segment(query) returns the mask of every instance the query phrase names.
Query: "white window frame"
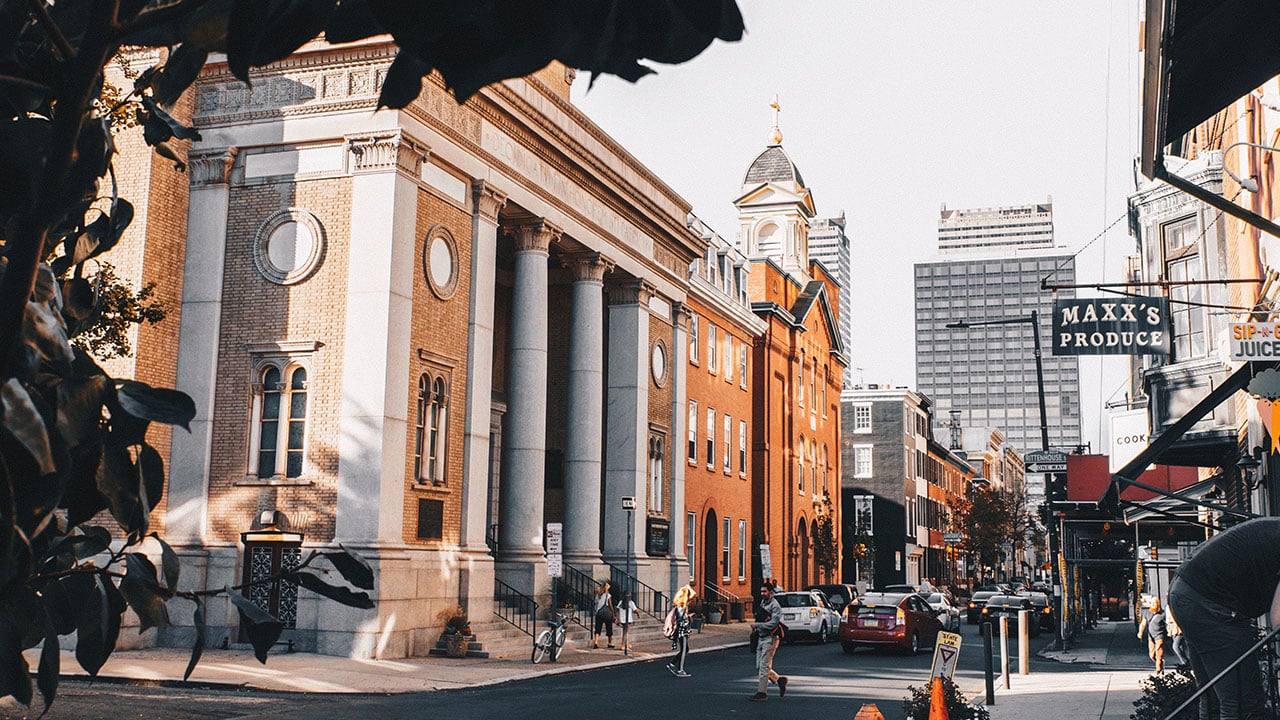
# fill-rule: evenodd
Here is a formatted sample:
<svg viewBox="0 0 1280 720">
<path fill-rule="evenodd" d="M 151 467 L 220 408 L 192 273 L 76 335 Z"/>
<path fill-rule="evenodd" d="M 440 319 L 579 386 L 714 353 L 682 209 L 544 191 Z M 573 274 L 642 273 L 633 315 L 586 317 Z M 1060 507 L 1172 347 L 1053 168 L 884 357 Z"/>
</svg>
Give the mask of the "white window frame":
<svg viewBox="0 0 1280 720">
<path fill-rule="evenodd" d="M 718 352 L 717 341 L 717 329 L 715 325 L 709 322 L 708 325 L 708 372 L 714 374 L 717 372 L 717 356 Z"/>
<path fill-rule="evenodd" d="M 651 434 L 649 441 L 649 457 L 650 511 L 662 514 L 664 498 L 663 476 L 663 469 L 665 453 L 664 440 L 660 434 Z"/>
<path fill-rule="evenodd" d="M 744 519 L 739 519 L 738 530 L 738 569 L 739 567 L 738 579 L 740 582 L 745 581 L 746 575 L 746 548 L 747 544 L 746 535 L 747 521 Z"/>
<path fill-rule="evenodd" d="M 724 450 L 723 459 L 723 471 L 726 475 L 731 473 L 732 453 L 732 418 L 727 412 L 723 417 L 723 446 Z"/>
<path fill-rule="evenodd" d="M 698 408 L 698 404 L 696 400 L 689 400 L 688 423 L 688 446 L 687 450 L 688 456 L 687 460 L 689 464 L 693 465 L 697 463 L 697 429 L 699 421 Z"/>
<path fill-rule="evenodd" d="M 809 382 L 810 414 L 816 414 L 818 409 L 818 397 L 816 388 L 817 362 L 816 357 L 809 369 Z"/>
<path fill-rule="evenodd" d="M 726 582 L 730 580 L 731 566 L 730 568 L 731 546 L 731 520 L 728 516 L 722 517 L 722 536 L 723 534 L 721 559 L 723 567 L 722 574 L 722 581 Z"/>
<path fill-rule="evenodd" d="M 733 371 L 734 359 L 732 350 L 733 346 L 733 337 L 726 330 L 725 337 L 725 346 L 724 371 L 723 375 L 725 381 L 731 383 L 733 379 Z"/>
<path fill-rule="evenodd" d="M 852 407 L 853 425 L 852 432 L 856 434 L 870 434 L 873 430 L 873 420 L 872 405 L 869 403 L 854 403 Z"/>
<path fill-rule="evenodd" d="M 706 446 L 706 464 L 708 469 L 714 469 L 715 465 L 715 435 L 716 413 L 714 408 L 708 406 L 706 414 L 706 427 L 707 431 Z"/>
<path fill-rule="evenodd" d="M 747 474 L 747 443 L 748 429 L 746 420 L 739 420 L 739 476 L 745 478 Z"/>
<path fill-rule="evenodd" d="M 417 414 L 413 447 L 414 453 L 414 482 L 427 484 L 440 485 L 445 483 L 449 424 L 448 401 L 450 390 L 449 382 L 443 374 L 429 370 L 420 374 L 418 384 Z"/>
<path fill-rule="evenodd" d="M 696 313 L 690 315 L 689 334 L 689 362 L 695 365 L 699 364 L 699 317 Z"/>
<path fill-rule="evenodd" d="M 686 514 L 686 552 L 690 568 L 691 576 L 697 566 L 696 553 L 697 521 L 697 513 L 689 510 Z"/>
<path fill-rule="evenodd" d="M 830 455 L 829 457 L 828 446 L 824 444 L 822 448 L 822 488 L 824 495 L 829 493 L 829 485 Z"/>
<path fill-rule="evenodd" d="M 798 400 L 798 407 L 804 408 L 805 404 L 804 397 L 804 384 L 803 380 L 804 368 L 804 360 L 802 355 L 801 357 L 797 372 L 797 379 L 796 383 Z"/>
<path fill-rule="evenodd" d="M 797 453 L 797 460 L 798 476 L 797 491 L 799 495 L 804 495 L 805 469 L 805 452 L 806 444 L 804 438 L 800 437 L 799 446 Z"/>
<path fill-rule="evenodd" d="M 742 389 L 747 389 L 748 385 L 748 376 L 749 372 L 748 359 L 748 343 L 744 342 L 739 347 L 739 384 Z"/>
<path fill-rule="evenodd" d="M 858 478 L 872 478 L 874 473 L 873 462 L 873 445 L 852 445 L 853 465 L 853 477 Z"/>
</svg>

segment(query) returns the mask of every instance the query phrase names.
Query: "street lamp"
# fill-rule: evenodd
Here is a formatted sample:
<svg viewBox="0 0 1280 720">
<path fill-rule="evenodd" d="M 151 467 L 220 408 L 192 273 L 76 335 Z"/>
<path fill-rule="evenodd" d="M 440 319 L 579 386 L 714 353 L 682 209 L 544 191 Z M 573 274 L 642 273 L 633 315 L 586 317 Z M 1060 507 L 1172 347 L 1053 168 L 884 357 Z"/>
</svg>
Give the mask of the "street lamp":
<svg viewBox="0 0 1280 720">
<path fill-rule="evenodd" d="M 1258 182 L 1252 177 L 1247 177 L 1243 178 L 1239 177 L 1227 166 L 1226 159 L 1227 153 L 1232 149 L 1238 146 L 1245 146 L 1268 151 L 1280 152 L 1280 148 L 1265 145 L 1246 141 L 1239 141 L 1229 145 L 1223 149 L 1223 169 L 1233 180 L 1239 184 L 1242 189 L 1256 194 L 1259 190 Z"/>
<path fill-rule="evenodd" d="M 1030 324 L 1032 332 L 1038 396 L 1041 440 L 1042 444 L 1041 450 L 1046 452 L 1050 449 L 1047 423 L 1041 343 L 1039 335 L 1038 312 L 1033 308 L 1026 317 L 1014 317 L 990 320 L 962 321 L 948 323 L 945 327 L 951 329 L 960 329 L 991 325 Z M 1051 573 L 1051 583 L 1055 592 L 1059 592 L 1060 574 L 1058 555 L 1059 536 L 1057 523 L 1049 523 L 1049 546 Z M 1062 613 L 1055 620 L 1055 647 L 1062 647 Z"/>
</svg>

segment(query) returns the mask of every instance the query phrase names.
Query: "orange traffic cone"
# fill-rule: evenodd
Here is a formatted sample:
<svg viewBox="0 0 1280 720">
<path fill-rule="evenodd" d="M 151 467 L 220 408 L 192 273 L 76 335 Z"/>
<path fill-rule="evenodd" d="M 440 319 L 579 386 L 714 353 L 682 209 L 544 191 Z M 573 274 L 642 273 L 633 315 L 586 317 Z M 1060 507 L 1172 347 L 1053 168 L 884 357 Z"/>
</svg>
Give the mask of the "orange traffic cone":
<svg viewBox="0 0 1280 720">
<path fill-rule="evenodd" d="M 928 720 L 950 720 L 946 704 L 942 682 L 942 678 L 938 676 L 933 681 L 929 715 Z"/>
<path fill-rule="evenodd" d="M 885 720 L 885 716 L 881 713 L 875 704 L 864 704 L 855 716 L 854 720 Z"/>
</svg>

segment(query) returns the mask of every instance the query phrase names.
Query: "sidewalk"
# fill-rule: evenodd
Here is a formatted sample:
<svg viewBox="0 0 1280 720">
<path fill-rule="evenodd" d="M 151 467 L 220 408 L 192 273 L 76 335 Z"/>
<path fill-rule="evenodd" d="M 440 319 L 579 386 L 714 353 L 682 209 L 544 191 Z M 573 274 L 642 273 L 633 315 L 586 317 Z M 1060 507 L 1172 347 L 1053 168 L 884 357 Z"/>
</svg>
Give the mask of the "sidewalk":
<svg viewBox="0 0 1280 720">
<path fill-rule="evenodd" d="M 589 649 L 586 635 L 581 629 L 572 632 L 557 662 L 531 663 L 529 654 L 503 659 L 420 657 L 391 660 L 362 660 L 307 653 L 290 653 L 281 648 L 271 653 L 265 666 L 257 661 L 251 650 L 206 649 L 188 682 L 203 686 L 238 687 L 287 692 L 391 694 L 491 685 L 510 681 L 642 661 L 671 654 L 670 641 L 661 637 L 636 645 L 628 657 L 619 649 Z M 181 682 L 190 657 L 189 649 L 151 648 L 143 650 L 114 652 L 99 673 L 99 679 L 161 684 Z M 701 653 L 747 644 L 749 624 L 705 625 L 702 631 L 691 636 L 690 653 Z M 61 672 L 64 677 L 85 677 L 72 651 L 62 651 Z M 27 651 L 26 658 L 33 670 L 39 662 L 39 648 Z"/>
<path fill-rule="evenodd" d="M 1031 663 L 1031 675 L 1017 675 L 1016 661 L 1011 657 L 1012 673 L 1009 690 L 1005 689 L 997 675 L 995 702 L 990 708 L 992 720 L 1021 720 L 1027 718 L 1071 718 L 1079 720 L 1128 720 L 1134 711 L 1134 702 L 1141 697 L 1140 683 L 1152 674 L 1154 668 L 1146 653 L 1145 645 L 1137 638 L 1133 623 L 1129 621 L 1101 621 L 1097 627 L 1075 638 L 1069 650 L 1044 649 Z"/>
</svg>

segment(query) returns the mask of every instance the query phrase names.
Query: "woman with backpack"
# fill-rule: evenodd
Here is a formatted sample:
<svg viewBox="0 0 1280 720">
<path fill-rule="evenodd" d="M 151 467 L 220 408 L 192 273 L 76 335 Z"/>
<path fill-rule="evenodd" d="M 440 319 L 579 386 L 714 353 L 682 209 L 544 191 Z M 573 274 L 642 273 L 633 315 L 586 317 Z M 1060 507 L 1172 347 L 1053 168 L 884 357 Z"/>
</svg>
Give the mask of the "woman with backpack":
<svg viewBox="0 0 1280 720">
<path fill-rule="evenodd" d="M 594 605 L 594 630 L 592 648 L 598 648 L 599 637 L 603 629 L 607 636 L 608 647 L 613 649 L 613 627 L 615 616 L 612 597 L 610 593 L 610 583 L 606 581 L 598 587 Z"/>
<path fill-rule="evenodd" d="M 688 653 L 688 640 L 691 630 L 688 613 L 688 604 L 697 594 L 690 585 L 686 584 L 678 590 L 673 600 L 673 606 L 664 625 L 664 632 L 672 641 L 672 648 L 675 652 L 671 662 L 667 662 L 667 668 L 675 677 L 685 678 L 691 675 L 684 670 L 685 660 Z"/>
</svg>

